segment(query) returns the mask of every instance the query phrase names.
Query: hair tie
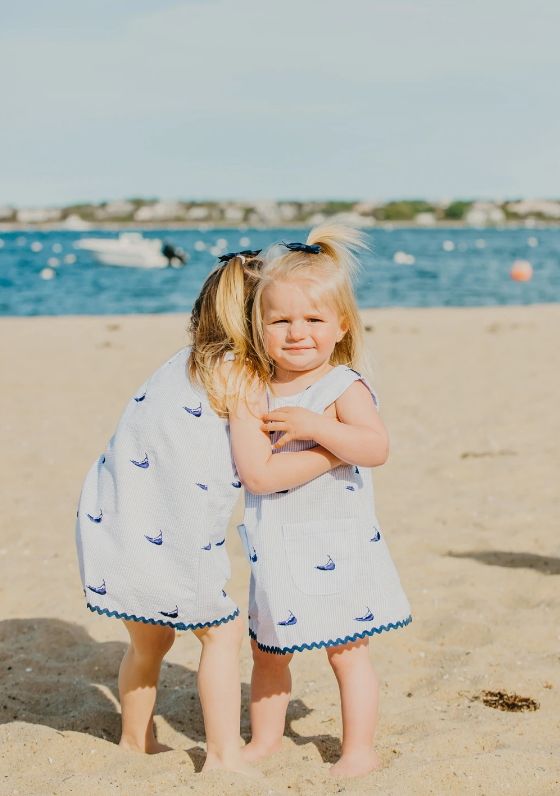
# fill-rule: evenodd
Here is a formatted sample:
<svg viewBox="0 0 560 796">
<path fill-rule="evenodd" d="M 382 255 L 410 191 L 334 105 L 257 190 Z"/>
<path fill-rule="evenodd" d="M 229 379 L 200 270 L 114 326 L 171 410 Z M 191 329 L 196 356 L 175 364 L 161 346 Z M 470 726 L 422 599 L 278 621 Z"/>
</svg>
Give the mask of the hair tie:
<svg viewBox="0 0 560 796">
<path fill-rule="evenodd" d="M 257 250 L 245 250 L 238 252 L 231 252 L 223 255 L 218 258 L 219 262 L 227 262 L 235 257 L 241 256 L 242 257 L 252 258 L 257 256 L 261 253 L 261 249 Z"/>
<path fill-rule="evenodd" d="M 283 243 L 283 245 L 291 251 L 298 252 L 302 252 L 314 254 L 319 254 L 322 250 L 320 244 L 315 244 L 311 245 L 297 242 L 291 243 Z"/>
</svg>

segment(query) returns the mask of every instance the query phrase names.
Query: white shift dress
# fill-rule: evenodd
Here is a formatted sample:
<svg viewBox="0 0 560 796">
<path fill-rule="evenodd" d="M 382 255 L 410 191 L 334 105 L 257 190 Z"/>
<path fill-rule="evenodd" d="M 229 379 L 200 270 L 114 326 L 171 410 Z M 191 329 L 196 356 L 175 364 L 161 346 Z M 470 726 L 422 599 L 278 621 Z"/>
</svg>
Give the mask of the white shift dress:
<svg viewBox="0 0 560 796">
<path fill-rule="evenodd" d="M 230 565 L 224 542 L 228 522 L 241 485 L 232 460 L 228 424 L 213 411 L 204 392 L 189 382 L 187 364 L 190 349 L 184 348 L 153 374 L 131 399 L 106 450 L 89 470 L 81 494 L 77 516 L 76 537 L 80 571 L 88 609 L 99 614 L 184 630 L 214 625 L 233 619 L 240 612 L 223 587 L 230 576 Z"/>
<path fill-rule="evenodd" d="M 371 468 L 343 465 L 299 487 L 268 495 L 255 495 L 246 491 L 244 520 L 239 530 L 251 568 L 249 607 L 249 633 L 265 652 L 281 654 L 343 644 L 368 636 L 408 625 L 412 621 L 409 605 L 375 513 Z M 300 406 L 319 413 L 341 396 L 354 381 L 361 380 L 372 390 L 359 373 L 346 366 L 337 366 L 303 392 L 289 396 L 269 396 L 270 409 L 282 406 Z M 311 441 L 293 441 L 275 453 L 302 450 L 316 445 Z M 271 436 L 273 442 L 281 435 L 277 432 Z"/>
</svg>

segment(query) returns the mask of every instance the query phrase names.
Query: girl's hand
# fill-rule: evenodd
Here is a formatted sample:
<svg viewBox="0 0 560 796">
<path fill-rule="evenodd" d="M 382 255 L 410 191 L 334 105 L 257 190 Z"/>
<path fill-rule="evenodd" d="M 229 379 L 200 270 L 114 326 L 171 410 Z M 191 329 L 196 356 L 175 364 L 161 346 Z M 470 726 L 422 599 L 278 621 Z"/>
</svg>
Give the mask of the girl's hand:
<svg viewBox="0 0 560 796">
<path fill-rule="evenodd" d="M 319 414 L 303 408 L 286 406 L 274 410 L 262 416 L 263 423 L 260 428 L 267 433 L 276 431 L 283 432 L 283 436 L 273 445 L 273 449 L 279 449 L 292 440 L 314 440 L 318 422 L 321 416 Z"/>
</svg>

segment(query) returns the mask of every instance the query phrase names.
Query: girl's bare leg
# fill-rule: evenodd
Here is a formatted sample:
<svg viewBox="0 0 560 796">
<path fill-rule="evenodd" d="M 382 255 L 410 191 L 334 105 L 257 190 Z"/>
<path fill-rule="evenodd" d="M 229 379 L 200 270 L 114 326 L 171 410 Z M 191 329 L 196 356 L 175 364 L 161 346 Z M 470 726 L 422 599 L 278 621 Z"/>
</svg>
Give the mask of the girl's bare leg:
<svg viewBox="0 0 560 796">
<path fill-rule="evenodd" d="M 378 682 L 369 657 L 367 638 L 346 645 L 327 648 L 328 659 L 336 677 L 340 692 L 343 725 L 342 754 L 336 764 L 331 767 L 330 773 L 336 777 L 352 777 L 366 774 L 379 766 L 378 754 L 372 749 L 377 721 L 378 699 Z"/>
<path fill-rule="evenodd" d="M 291 676 L 289 665 L 293 654 L 278 655 L 261 651 L 252 639 L 253 662 L 254 660 L 251 685 L 251 697 L 250 712 L 252 735 L 251 741 L 243 750 L 245 759 L 252 762 L 278 751 L 281 747 L 285 726 L 285 719 L 291 693 Z"/>
<path fill-rule="evenodd" d="M 123 621 L 130 637 L 130 644 L 120 665 L 118 682 L 122 716 L 122 732 L 119 746 L 124 748 L 151 754 L 166 751 L 170 748 L 158 742 L 154 735 L 153 716 L 157 692 L 157 686 L 162 660 L 173 644 L 175 636 L 174 628 L 146 624 L 133 621 Z"/>
<path fill-rule="evenodd" d="M 240 720 L 241 692 L 239 662 L 240 648 L 243 635 L 243 623 L 239 617 L 221 625 L 194 631 L 202 645 L 202 649 L 198 674 L 198 688 L 204 719 L 207 742 L 207 756 L 203 771 L 219 768 L 246 773 L 251 771 L 250 766 L 242 759 L 240 736 Z"/>
</svg>

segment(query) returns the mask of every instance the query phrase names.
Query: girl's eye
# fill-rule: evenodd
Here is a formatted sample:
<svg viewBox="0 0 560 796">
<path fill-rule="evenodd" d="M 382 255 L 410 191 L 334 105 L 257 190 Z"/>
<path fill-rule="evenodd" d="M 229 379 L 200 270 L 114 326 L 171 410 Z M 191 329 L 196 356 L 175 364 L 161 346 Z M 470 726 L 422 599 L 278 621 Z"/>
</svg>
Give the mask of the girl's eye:
<svg viewBox="0 0 560 796">
<path fill-rule="evenodd" d="M 320 318 L 308 318 L 309 322 L 314 323 L 321 323 L 322 321 L 322 319 Z"/>
<path fill-rule="evenodd" d="M 287 320 L 283 319 L 280 319 L 275 321 L 271 324 L 274 325 L 283 323 L 287 323 Z"/>
</svg>

